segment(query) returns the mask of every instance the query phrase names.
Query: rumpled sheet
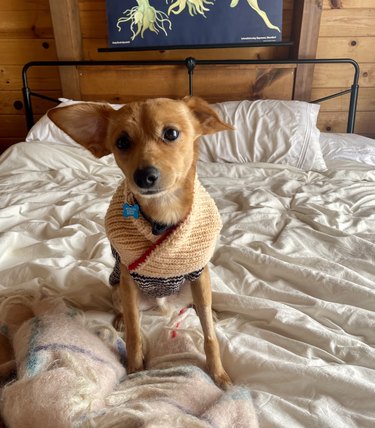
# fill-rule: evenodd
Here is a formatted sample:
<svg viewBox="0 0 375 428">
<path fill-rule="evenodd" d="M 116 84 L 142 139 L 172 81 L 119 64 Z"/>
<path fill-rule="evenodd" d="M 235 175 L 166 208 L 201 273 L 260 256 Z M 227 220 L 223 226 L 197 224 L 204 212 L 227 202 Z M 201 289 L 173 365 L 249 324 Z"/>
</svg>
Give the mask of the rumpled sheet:
<svg viewBox="0 0 375 428">
<path fill-rule="evenodd" d="M 375 169 L 357 164 L 336 162 L 325 173 L 305 172 L 279 165 L 261 164 L 199 164 L 200 179 L 218 204 L 224 225 L 210 266 L 214 291 L 213 304 L 218 319 L 216 325 L 225 368 L 235 384 L 250 390 L 260 427 L 375 427 Z M 47 294 L 62 296 L 71 304 L 83 310 L 112 311 L 111 291 L 107 284 L 113 261 L 103 227 L 103 219 L 110 198 L 122 176 L 111 156 L 98 160 L 82 149 L 61 145 L 34 142 L 18 144 L 3 155 L 0 161 L 0 297 L 40 290 Z M 144 333 L 151 341 L 154 325 L 161 318 L 146 312 L 142 318 Z M 202 341 L 201 336 L 191 332 L 194 342 Z"/>
</svg>

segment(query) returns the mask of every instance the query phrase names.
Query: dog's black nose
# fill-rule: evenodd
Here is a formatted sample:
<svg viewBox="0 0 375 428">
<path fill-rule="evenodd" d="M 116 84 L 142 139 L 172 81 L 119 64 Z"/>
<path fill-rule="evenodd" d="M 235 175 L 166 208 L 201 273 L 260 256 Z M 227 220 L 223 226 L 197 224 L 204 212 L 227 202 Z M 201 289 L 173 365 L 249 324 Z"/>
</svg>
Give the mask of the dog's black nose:
<svg viewBox="0 0 375 428">
<path fill-rule="evenodd" d="M 160 176 L 160 171 L 154 167 L 150 166 L 142 169 L 137 169 L 134 174 L 133 177 L 135 182 L 139 188 L 145 189 L 149 189 L 155 186 Z"/>
</svg>

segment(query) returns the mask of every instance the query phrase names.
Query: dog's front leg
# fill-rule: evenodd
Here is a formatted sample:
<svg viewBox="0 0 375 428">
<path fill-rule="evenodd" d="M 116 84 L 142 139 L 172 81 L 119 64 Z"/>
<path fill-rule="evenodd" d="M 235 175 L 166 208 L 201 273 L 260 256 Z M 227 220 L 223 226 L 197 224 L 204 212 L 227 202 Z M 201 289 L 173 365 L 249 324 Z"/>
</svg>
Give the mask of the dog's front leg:
<svg viewBox="0 0 375 428">
<path fill-rule="evenodd" d="M 201 324 L 204 336 L 204 346 L 206 357 L 207 367 L 211 376 L 217 385 L 224 389 L 228 388 L 232 383 L 222 364 L 220 354 L 220 350 L 214 327 L 212 312 L 212 297 L 210 276 L 207 265 L 203 271 L 199 279 L 191 283 L 191 287 L 193 299 Z"/>
<path fill-rule="evenodd" d="M 144 370 L 141 330 L 140 327 L 139 304 L 139 291 L 137 286 L 125 266 L 121 264 L 120 289 L 119 288 L 123 312 L 123 317 L 125 326 L 126 344 L 128 361 L 127 368 L 128 373 Z"/>
</svg>

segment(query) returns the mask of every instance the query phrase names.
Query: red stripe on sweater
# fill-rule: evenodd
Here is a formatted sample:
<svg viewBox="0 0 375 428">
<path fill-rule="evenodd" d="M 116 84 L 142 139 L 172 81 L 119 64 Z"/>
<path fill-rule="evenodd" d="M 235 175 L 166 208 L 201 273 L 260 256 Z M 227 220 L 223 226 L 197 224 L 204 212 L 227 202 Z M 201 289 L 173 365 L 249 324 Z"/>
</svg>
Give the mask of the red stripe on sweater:
<svg viewBox="0 0 375 428">
<path fill-rule="evenodd" d="M 147 258 L 159 245 L 163 243 L 166 238 L 175 230 L 177 226 L 170 228 L 164 235 L 163 235 L 150 247 L 145 251 L 145 253 L 132 263 L 128 266 L 128 270 L 131 271 L 136 270 L 139 266 L 140 265 L 145 262 Z"/>
</svg>

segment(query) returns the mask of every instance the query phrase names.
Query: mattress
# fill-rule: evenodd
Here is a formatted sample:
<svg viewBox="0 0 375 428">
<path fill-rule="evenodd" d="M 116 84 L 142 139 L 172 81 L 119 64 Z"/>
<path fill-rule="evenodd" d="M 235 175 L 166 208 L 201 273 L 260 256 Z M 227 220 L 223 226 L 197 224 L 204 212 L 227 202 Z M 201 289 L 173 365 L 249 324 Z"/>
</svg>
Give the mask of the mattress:
<svg viewBox="0 0 375 428">
<path fill-rule="evenodd" d="M 303 170 L 290 165 L 258 162 L 226 163 L 199 161 L 198 171 L 201 182 L 213 197 L 220 211 L 223 227 L 210 266 L 213 288 L 213 307 L 224 366 L 235 384 L 249 392 L 260 427 L 372 427 L 375 423 L 375 225 L 375 170 L 372 165 L 333 158 L 325 171 Z M 97 160 L 82 148 L 66 144 L 53 144 L 49 141 L 28 141 L 13 146 L 0 158 L 0 303 L 14 295 L 33 296 L 39 293 L 63 298 L 71 306 L 85 312 L 95 311 L 97 318 L 113 312 L 112 291 L 107 282 L 114 262 L 104 230 L 103 222 L 108 203 L 122 176 L 111 155 Z M 177 314 L 165 315 L 145 311 L 142 315 L 143 334 L 151 344 L 157 329 L 170 328 L 170 320 Z M 191 313 L 191 320 L 184 333 L 202 352 L 202 335 L 195 315 Z M 104 415 L 95 415 L 97 426 L 115 426 L 106 423 Z"/>
</svg>

